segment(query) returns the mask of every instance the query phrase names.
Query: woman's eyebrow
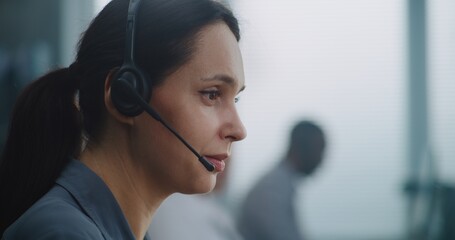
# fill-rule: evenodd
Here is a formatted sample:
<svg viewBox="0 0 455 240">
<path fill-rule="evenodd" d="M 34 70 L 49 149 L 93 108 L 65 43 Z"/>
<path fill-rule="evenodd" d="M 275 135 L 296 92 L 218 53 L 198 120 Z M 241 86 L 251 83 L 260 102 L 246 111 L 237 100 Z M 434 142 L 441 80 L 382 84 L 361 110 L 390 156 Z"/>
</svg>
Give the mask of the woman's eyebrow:
<svg viewBox="0 0 455 240">
<path fill-rule="evenodd" d="M 236 80 L 235 80 L 231 77 L 225 74 L 216 74 L 216 75 L 209 77 L 205 78 L 201 78 L 202 81 L 220 81 L 225 83 L 231 86 L 235 86 L 236 84 Z M 238 92 L 240 92 L 244 90 L 245 89 L 245 85 L 244 84 Z"/>
</svg>

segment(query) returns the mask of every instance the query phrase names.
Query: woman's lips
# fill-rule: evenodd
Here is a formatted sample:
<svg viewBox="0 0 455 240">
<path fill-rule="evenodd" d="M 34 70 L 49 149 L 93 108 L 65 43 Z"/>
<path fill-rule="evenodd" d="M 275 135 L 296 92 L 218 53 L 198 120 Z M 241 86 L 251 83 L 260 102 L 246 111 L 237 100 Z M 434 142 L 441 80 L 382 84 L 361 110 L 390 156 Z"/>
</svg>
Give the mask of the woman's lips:
<svg viewBox="0 0 455 240">
<path fill-rule="evenodd" d="M 222 160 L 218 158 L 207 156 L 204 157 L 210 162 L 210 163 L 214 165 L 215 169 L 216 172 L 220 172 L 224 171 L 225 165 L 225 164 L 224 160 Z"/>
</svg>

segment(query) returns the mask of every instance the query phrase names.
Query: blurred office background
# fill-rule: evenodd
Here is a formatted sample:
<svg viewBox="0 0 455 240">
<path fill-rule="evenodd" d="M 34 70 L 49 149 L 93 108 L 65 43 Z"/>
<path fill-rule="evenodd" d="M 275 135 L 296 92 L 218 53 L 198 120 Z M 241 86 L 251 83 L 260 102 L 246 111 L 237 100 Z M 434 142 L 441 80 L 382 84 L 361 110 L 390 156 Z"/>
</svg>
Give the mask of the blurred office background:
<svg viewBox="0 0 455 240">
<path fill-rule="evenodd" d="M 244 59 L 247 88 L 238 104 L 241 116 L 248 130 L 247 140 L 235 145 L 227 201 L 234 212 L 249 189 L 259 177 L 280 160 L 286 150 L 289 131 L 293 123 L 302 118 L 309 118 L 323 126 L 328 137 L 328 150 L 325 163 L 316 176 L 304 182 L 299 192 L 298 207 L 303 231 L 313 240 L 385 240 L 454 239 L 455 135 L 455 1 L 448 0 L 230 0 L 230 4 L 238 15 L 243 33 L 241 44 Z M 9 112 L 17 92 L 29 81 L 54 67 L 69 65 L 72 61 L 76 44 L 81 33 L 94 15 L 106 4 L 107 0 L 0 0 L 0 147 L 4 141 Z"/>
</svg>

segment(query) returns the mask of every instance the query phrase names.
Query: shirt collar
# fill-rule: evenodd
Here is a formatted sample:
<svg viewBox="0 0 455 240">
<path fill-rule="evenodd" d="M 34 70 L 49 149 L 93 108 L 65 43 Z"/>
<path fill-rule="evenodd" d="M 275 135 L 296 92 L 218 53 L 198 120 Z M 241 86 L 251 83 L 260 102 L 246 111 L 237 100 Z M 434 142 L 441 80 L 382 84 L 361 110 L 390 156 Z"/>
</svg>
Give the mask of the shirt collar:
<svg viewBox="0 0 455 240">
<path fill-rule="evenodd" d="M 92 219 L 106 238 L 119 239 L 135 239 L 127 221 L 123 214 L 120 207 L 109 189 L 102 179 L 80 161 L 72 159 L 61 175 L 57 180 L 56 183 L 64 188 L 71 194 L 88 217 Z"/>
</svg>

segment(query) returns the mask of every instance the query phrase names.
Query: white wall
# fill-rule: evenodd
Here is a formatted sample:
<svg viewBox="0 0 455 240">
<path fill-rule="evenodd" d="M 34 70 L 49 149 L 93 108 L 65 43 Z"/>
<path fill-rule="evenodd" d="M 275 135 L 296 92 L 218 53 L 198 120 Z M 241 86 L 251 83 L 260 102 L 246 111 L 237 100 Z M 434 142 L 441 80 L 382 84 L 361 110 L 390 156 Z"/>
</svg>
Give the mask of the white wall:
<svg viewBox="0 0 455 240">
<path fill-rule="evenodd" d="M 77 48 L 77 44 L 80 38 L 82 33 L 86 30 L 89 24 L 93 17 L 94 4 L 93 0 L 80 0 L 76 1 L 72 0 L 61 0 L 61 7 L 62 17 L 60 26 L 61 50 L 60 48 L 61 56 L 61 66 L 67 66 L 75 60 Z"/>
<path fill-rule="evenodd" d="M 429 96 L 431 100 L 429 106 L 431 115 L 430 120 L 431 127 L 430 132 L 432 137 L 431 141 L 434 157 L 437 162 L 440 179 L 446 183 L 455 184 L 455 44 L 455 15 L 452 13 L 455 8 L 455 1 L 449 0 L 434 0 L 429 2 L 428 6 L 429 12 L 429 31 L 428 38 L 430 50 L 429 59 Z"/>
<path fill-rule="evenodd" d="M 238 0 L 232 4 L 239 17 L 243 32 L 242 48 L 244 56 L 247 88 L 239 105 L 243 119 L 249 134 L 246 140 L 236 145 L 232 173 L 230 195 L 234 204 L 238 203 L 257 178 L 278 161 L 285 149 L 290 128 L 298 118 L 307 117 L 319 122 L 325 129 L 328 136 L 328 154 L 324 166 L 314 179 L 308 180 L 299 191 L 300 214 L 304 231 L 314 239 L 388 239 L 404 235 L 404 200 L 402 189 L 406 171 L 406 90 L 406 10 L 404 1 L 388 0 L 345 0 L 341 1 L 327 0 L 310 1 L 306 0 L 250 0 L 246 1 Z"/>
</svg>

